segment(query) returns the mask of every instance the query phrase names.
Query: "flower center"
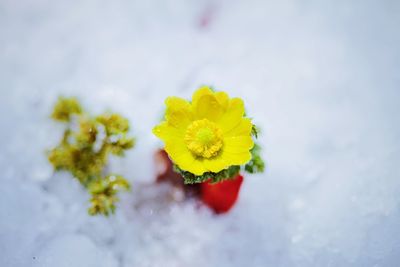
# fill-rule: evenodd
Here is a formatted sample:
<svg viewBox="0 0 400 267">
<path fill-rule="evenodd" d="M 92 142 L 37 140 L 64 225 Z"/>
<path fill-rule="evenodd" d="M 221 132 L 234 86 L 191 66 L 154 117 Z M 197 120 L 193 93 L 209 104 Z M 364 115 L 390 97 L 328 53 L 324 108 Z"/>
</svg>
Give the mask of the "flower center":
<svg viewBox="0 0 400 267">
<path fill-rule="evenodd" d="M 191 123 L 188 127 L 186 131 L 185 138 L 185 142 L 189 150 L 194 154 L 198 156 L 206 158 L 210 158 L 216 156 L 223 146 L 222 131 L 216 124 L 206 119 L 198 120 Z"/>
</svg>

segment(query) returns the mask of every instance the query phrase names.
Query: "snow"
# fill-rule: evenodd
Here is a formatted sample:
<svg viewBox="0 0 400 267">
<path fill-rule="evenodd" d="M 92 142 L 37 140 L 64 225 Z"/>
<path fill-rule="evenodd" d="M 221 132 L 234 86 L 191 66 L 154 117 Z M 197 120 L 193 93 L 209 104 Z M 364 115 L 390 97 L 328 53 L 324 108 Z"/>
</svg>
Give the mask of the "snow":
<svg viewBox="0 0 400 267">
<path fill-rule="evenodd" d="M 95 244 L 86 236 L 76 234 L 74 235 L 58 236 L 55 240 L 49 241 L 43 249 L 38 254 L 36 261 L 36 256 L 34 262 L 35 262 L 34 266 L 61 266 L 94 267 L 101 266 L 103 267 L 108 266 L 112 267 L 117 266 L 117 260 L 107 251 L 101 250 L 95 246 Z"/>
<path fill-rule="evenodd" d="M 391 267 L 400 265 L 400 151 L 399 88 L 400 58 L 399 3 L 395 1 L 259 1 L 197 0 L 96 1 L 2 0 L 0 4 L 0 138 L 2 142 L 0 157 L 0 266 L 98 266 L 102 267 L 149 266 L 375 266 Z M 223 216 L 216 216 L 192 202 L 172 202 L 168 186 L 151 186 L 155 173 L 152 155 L 160 143 L 150 132 L 161 117 L 164 98 L 169 95 L 188 97 L 200 84 L 209 84 L 245 99 L 249 113 L 262 129 L 261 141 L 267 161 L 267 173 L 260 175 L 246 175 L 239 202 L 232 212 Z M 130 119 L 138 145 L 123 159 L 112 160 L 110 169 L 132 180 L 133 193 L 123 195 L 117 214 L 111 218 L 89 217 L 86 212 L 88 195 L 67 173 L 53 173 L 44 152 L 60 139 L 62 128 L 49 119 L 50 109 L 59 95 L 77 95 L 89 111 L 94 113 L 109 109 L 122 113 Z"/>
</svg>

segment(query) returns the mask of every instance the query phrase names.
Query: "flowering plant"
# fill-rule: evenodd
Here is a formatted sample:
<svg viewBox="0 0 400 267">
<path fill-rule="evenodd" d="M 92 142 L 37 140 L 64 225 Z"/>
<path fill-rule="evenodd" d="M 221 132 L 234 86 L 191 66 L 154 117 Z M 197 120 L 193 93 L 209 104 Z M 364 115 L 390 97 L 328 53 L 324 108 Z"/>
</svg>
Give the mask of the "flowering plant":
<svg viewBox="0 0 400 267">
<path fill-rule="evenodd" d="M 174 164 L 175 171 L 182 175 L 186 184 L 200 183 L 208 181 L 215 183 L 234 178 L 243 170 L 251 173 L 264 171 L 264 163 L 260 155 L 260 148 L 255 142 L 257 135 L 257 127 L 252 123 L 251 119 L 246 117 L 243 100 L 239 98 L 230 98 L 226 92 L 217 92 L 207 86 L 202 86 L 194 93 L 191 101 L 176 97 L 168 97 L 165 102 L 166 106 L 165 119 L 153 129 L 153 133 L 164 142 L 165 150 Z"/>
</svg>

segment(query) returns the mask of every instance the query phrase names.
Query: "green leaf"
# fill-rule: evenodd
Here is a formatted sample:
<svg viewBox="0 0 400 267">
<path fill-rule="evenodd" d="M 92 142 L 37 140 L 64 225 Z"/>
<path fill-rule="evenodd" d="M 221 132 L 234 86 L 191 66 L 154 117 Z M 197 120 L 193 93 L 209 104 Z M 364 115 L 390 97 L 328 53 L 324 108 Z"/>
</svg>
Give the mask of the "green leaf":
<svg viewBox="0 0 400 267">
<path fill-rule="evenodd" d="M 251 131 L 251 135 L 255 137 L 257 140 L 258 136 L 258 131 L 259 133 L 257 126 L 253 124 L 252 127 Z"/>
<path fill-rule="evenodd" d="M 265 164 L 260 154 L 261 152 L 261 147 L 257 144 L 255 144 L 251 151 L 252 157 L 252 158 L 245 166 L 245 171 L 252 174 L 255 173 L 259 173 L 263 172 L 265 168 Z"/>
</svg>

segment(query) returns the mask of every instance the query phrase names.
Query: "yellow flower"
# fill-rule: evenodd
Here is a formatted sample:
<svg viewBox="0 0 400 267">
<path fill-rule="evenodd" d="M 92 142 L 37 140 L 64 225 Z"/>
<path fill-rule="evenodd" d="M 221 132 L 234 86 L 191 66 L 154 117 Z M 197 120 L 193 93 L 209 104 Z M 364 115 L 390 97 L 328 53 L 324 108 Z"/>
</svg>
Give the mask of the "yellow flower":
<svg viewBox="0 0 400 267">
<path fill-rule="evenodd" d="M 244 106 L 243 101 L 239 98 L 231 98 L 224 92 L 214 92 L 208 87 L 202 87 L 193 94 L 191 103 L 181 98 L 175 97 L 170 97 L 166 99 L 165 103 L 167 107 L 166 111 L 165 120 L 153 129 L 153 133 L 163 141 L 165 145 L 165 149 L 173 162 L 181 169 L 192 173 L 196 175 L 201 175 L 207 172 L 212 172 L 216 173 L 233 165 L 242 165 L 246 163 L 251 159 L 251 155 L 250 151 L 254 145 L 251 135 L 252 123 L 250 119 L 244 117 Z"/>
</svg>

